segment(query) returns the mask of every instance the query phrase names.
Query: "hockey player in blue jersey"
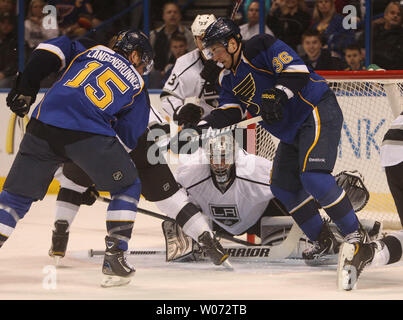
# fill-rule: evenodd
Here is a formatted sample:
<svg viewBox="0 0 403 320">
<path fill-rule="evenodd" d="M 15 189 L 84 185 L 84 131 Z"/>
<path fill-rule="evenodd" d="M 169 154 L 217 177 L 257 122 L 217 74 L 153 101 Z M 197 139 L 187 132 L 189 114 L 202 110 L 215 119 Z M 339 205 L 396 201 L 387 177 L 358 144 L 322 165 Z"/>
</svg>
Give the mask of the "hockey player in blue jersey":
<svg viewBox="0 0 403 320">
<path fill-rule="evenodd" d="M 240 121 L 245 117 L 247 111 L 253 116 L 261 115 L 264 121 L 259 124 L 280 140 L 274 161 L 271 179 L 271 188 L 274 196 L 282 202 L 297 223 L 313 243 L 312 247 L 306 250 L 303 255 L 307 262 L 314 265 L 322 255 L 338 251 L 338 245 L 327 224 L 323 221 L 313 200 L 318 202 L 338 227 L 348 243 L 363 242 L 365 237 L 352 206 L 344 191 L 336 183 L 331 173 L 335 163 L 343 119 L 342 113 L 334 94 L 329 88 L 325 80 L 307 67 L 296 53 L 285 43 L 267 34 L 258 35 L 243 43 L 238 27 L 231 19 L 220 18 L 207 28 L 203 38 L 204 47 L 214 60 L 223 64 L 226 69 L 220 73 L 219 81 L 221 88 L 219 99 L 220 107 L 214 110 L 199 123 L 197 130 L 209 127 L 220 128 Z"/>
<path fill-rule="evenodd" d="M 99 190 L 109 191 L 113 199 L 108 207 L 106 220 L 108 234 L 105 239 L 106 249 L 102 271 L 104 275 L 101 286 L 110 286 L 128 284 L 136 269 L 127 262 L 124 255 L 131 236 L 141 189 L 137 170 L 123 144 L 130 149 L 135 149 L 138 139 L 147 128 L 149 117 L 149 104 L 142 75 L 147 73 L 152 66 L 153 53 L 148 39 L 142 32 L 130 30 L 119 33 L 113 50 L 101 45 L 86 49 L 81 42 L 71 40 L 65 36 L 53 39 L 39 45 L 31 56 L 24 71 L 18 78 L 18 83 L 8 95 L 7 104 L 13 112 L 22 117 L 28 113 L 38 91 L 40 81 L 54 70 L 62 70 L 63 74 L 34 109 L 24 137 L 0 195 L 0 246 L 9 238 L 19 219 L 23 218 L 34 201 L 43 199 L 58 167 L 63 163 L 74 162 L 88 174 Z"/>
</svg>

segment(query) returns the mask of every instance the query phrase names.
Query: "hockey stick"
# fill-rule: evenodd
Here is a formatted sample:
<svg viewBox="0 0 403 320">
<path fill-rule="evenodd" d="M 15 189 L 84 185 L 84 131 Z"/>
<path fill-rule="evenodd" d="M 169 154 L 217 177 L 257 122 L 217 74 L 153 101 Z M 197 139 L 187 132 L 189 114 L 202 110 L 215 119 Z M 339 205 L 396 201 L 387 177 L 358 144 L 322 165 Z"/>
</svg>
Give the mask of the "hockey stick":
<svg viewBox="0 0 403 320">
<path fill-rule="evenodd" d="M 241 258 L 239 259 L 247 258 L 251 258 L 267 260 L 270 254 L 271 246 L 258 246 L 253 248 L 235 247 L 224 247 L 224 250 L 228 253 L 231 258 Z M 166 256 L 166 250 L 150 249 L 143 249 L 141 250 L 128 250 L 127 253 L 129 255 L 162 255 Z M 105 251 L 103 250 L 88 249 L 88 257 L 100 256 L 104 256 Z"/>
<path fill-rule="evenodd" d="M 15 113 L 13 111 L 10 116 L 10 117 L 7 129 L 6 140 L 6 153 L 9 154 L 13 154 L 14 152 L 14 139 L 15 133 L 16 117 L 17 117 Z"/>
<path fill-rule="evenodd" d="M 295 222 L 294 222 L 289 233 L 287 237 L 280 245 L 272 246 L 268 257 L 269 260 L 279 260 L 284 259 L 291 255 L 297 246 L 300 239 L 303 235 L 304 234 L 303 232 Z"/>
<path fill-rule="evenodd" d="M 219 232 L 216 232 L 217 237 L 219 237 L 233 242 L 247 246 L 255 247 L 260 246 L 240 239 L 238 239 L 232 236 L 218 231 Z M 137 210 L 139 212 L 159 219 L 164 220 L 170 221 L 176 223 L 176 220 L 165 215 L 164 215 L 151 211 L 138 207 Z M 98 195 L 97 199 L 104 202 L 109 203 L 111 202 L 111 199 L 105 197 L 99 196 Z"/>
<path fill-rule="evenodd" d="M 235 16 L 238 11 L 241 4 L 242 4 L 243 0 L 237 0 L 232 11 L 230 18 L 232 20 L 234 20 Z"/>
</svg>

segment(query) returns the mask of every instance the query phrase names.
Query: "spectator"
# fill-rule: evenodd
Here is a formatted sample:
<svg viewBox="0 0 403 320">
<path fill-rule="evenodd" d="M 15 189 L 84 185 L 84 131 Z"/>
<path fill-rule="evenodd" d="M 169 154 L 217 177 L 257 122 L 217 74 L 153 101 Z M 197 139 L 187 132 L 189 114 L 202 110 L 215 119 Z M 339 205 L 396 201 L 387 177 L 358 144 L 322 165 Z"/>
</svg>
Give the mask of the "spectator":
<svg viewBox="0 0 403 320">
<path fill-rule="evenodd" d="M 84 34 L 92 27 L 91 16 L 93 14 L 93 10 L 89 0 L 48 0 L 48 4 L 56 6 L 57 12 L 58 20 L 60 31 L 64 35 L 75 37 L 80 36 Z"/>
<path fill-rule="evenodd" d="M 387 5 L 384 14 L 384 24 L 374 24 L 372 40 L 373 46 L 372 48 L 373 52 L 372 62 L 387 70 L 392 70 L 396 69 L 398 70 L 403 69 L 403 39 L 402 16 L 402 9 L 398 2 L 392 2 Z M 362 36 L 360 44 L 363 45 L 364 41 Z"/>
<path fill-rule="evenodd" d="M 304 0 L 283 0 L 280 2 L 276 0 L 273 4 L 267 17 L 266 23 L 274 33 L 276 37 L 290 45 L 297 53 L 302 53 L 301 46 L 300 48 L 302 34 L 308 29 L 311 22 L 311 16 L 307 11 Z"/>
<path fill-rule="evenodd" d="M 163 77 L 162 88 L 166 81 L 169 77 L 177 59 L 189 51 L 186 49 L 188 48 L 187 41 L 186 37 L 183 34 L 179 33 L 174 33 L 171 38 L 170 43 L 170 48 L 171 56 L 169 61 L 163 72 Z"/>
<path fill-rule="evenodd" d="M 16 22 L 14 16 L 7 13 L 0 16 L 0 87 L 11 87 L 13 79 L 17 71 L 18 66 L 17 45 Z"/>
<path fill-rule="evenodd" d="M 313 13 L 313 28 L 319 31 L 324 38 L 326 38 L 327 46 L 333 55 L 340 57 L 342 57 L 344 48 L 355 42 L 355 35 L 353 29 L 345 29 L 343 26 L 343 16 L 336 12 L 335 0 L 316 0 Z"/>
<path fill-rule="evenodd" d="M 248 21 L 247 17 L 248 15 L 248 11 L 250 3 L 255 1 L 257 0 L 244 0 L 242 3 L 241 8 L 243 9 L 240 9 L 242 17 L 242 23 L 247 23 Z M 265 6 L 265 18 L 266 18 L 268 13 L 271 2 L 271 0 L 264 0 Z"/>
<path fill-rule="evenodd" d="M 28 14 L 24 24 L 25 26 L 25 40 L 27 43 L 29 52 L 28 53 L 32 52 L 35 47 L 40 43 L 49 39 L 57 37 L 59 34 L 59 30 L 57 24 L 55 29 L 47 28 L 45 29 L 42 24 L 44 15 L 43 12 L 43 7 L 45 6 L 45 2 L 42 0 L 32 0 L 29 5 Z"/>
<path fill-rule="evenodd" d="M 195 45 L 191 31 L 181 24 L 181 14 L 179 6 L 173 2 L 169 2 L 164 5 L 162 13 L 162 17 L 164 24 L 160 27 L 151 31 L 150 36 L 150 41 L 154 51 L 154 67 L 150 75 L 150 80 L 149 84 L 150 88 L 161 88 L 161 84 L 163 77 L 163 73 L 172 55 L 169 46 L 169 41 L 174 33 L 181 33 L 186 37 L 189 50 L 194 50 Z"/>
<path fill-rule="evenodd" d="M 356 44 L 352 44 L 347 47 L 344 51 L 344 57 L 346 62 L 348 66 L 345 70 L 346 71 L 355 71 L 366 70 L 364 63 L 363 57 L 360 46 Z"/>
<path fill-rule="evenodd" d="M 307 65 L 311 67 L 315 70 L 327 70 L 325 71 L 340 70 L 338 71 L 345 70 L 346 66 L 343 61 L 339 58 L 331 56 L 329 50 L 323 47 L 320 34 L 317 30 L 311 30 L 311 29 L 302 34 L 302 46 L 306 54 L 301 57 Z"/>
<path fill-rule="evenodd" d="M 252 37 L 260 33 L 259 18 L 259 2 L 257 1 L 252 1 L 249 5 L 247 13 L 247 23 L 240 26 L 240 31 L 243 40 L 248 40 Z M 264 26 L 264 33 L 274 36 L 273 32 L 266 26 Z"/>
<path fill-rule="evenodd" d="M 12 16 L 16 15 L 15 2 L 15 0 L 0 0 L 0 15 L 7 14 L 8 14 Z"/>
</svg>

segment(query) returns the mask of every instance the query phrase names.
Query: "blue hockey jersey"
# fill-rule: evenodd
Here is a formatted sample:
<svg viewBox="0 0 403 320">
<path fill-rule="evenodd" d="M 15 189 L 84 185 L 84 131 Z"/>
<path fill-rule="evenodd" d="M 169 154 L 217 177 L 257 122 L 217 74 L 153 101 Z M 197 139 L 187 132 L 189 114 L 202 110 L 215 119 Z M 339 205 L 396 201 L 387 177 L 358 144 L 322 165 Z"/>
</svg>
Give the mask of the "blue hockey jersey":
<svg viewBox="0 0 403 320">
<path fill-rule="evenodd" d="M 81 131 L 110 136 L 118 135 L 124 144 L 131 149 L 135 148 L 138 138 L 145 130 L 148 124 L 149 114 L 149 102 L 142 78 L 128 60 L 107 47 L 100 45 L 87 49 L 79 41 L 72 41 L 65 35 L 40 44 L 35 50 L 46 50 L 55 54 L 61 60 L 61 68 L 64 72 L 58 80 L 47 92 L 33 112 L 32 116 L 47 124 L 62 128 Z"/>
<path fill-rule="evenodd" d="M 329 88 L 325 80 L 307 67 L 295 51 L 283 42 L 267 34 L 263 34 L 254 37 L 244 43 L 240 59 L 233 69 L 221 71 L 219 82 L 221 88 L 219 100 L 220 107 L 212 112 L 205 120 L 216 127 L 222 127 L 230 123 L 217 123 L 225 119 L 231 119 L 232 123 L 237 122 L 246 117 L 246 110 L 254 117 L 260 114 L 261 97 L 263 90 L 279 86 L 285 87 L 289 99 L 283 110 L 283 119 L 272 125 L 268 125 L 263 122 L 259 123 L 282 142 L 292 143 L 299 128 L 316 106 L 322 96 Z"/>
</svg>

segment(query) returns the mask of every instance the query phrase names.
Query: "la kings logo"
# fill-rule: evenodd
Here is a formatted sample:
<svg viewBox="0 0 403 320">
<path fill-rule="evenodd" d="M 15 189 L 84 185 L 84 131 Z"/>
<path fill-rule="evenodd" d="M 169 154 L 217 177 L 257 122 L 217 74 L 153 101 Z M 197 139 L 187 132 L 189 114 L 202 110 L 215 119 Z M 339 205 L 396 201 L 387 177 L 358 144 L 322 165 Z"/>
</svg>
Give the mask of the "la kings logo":
<svg viewBox="0 0 403 320">
<path fill-rule="evenodd" d="M 238 210 L 236 206 L 226 205 L 219 206 L 210 204 L 209 206 L 212 216 L 219 222 L 228 226 L 232 226 L 239 222 L 240 220 Z"/>
</svg>

